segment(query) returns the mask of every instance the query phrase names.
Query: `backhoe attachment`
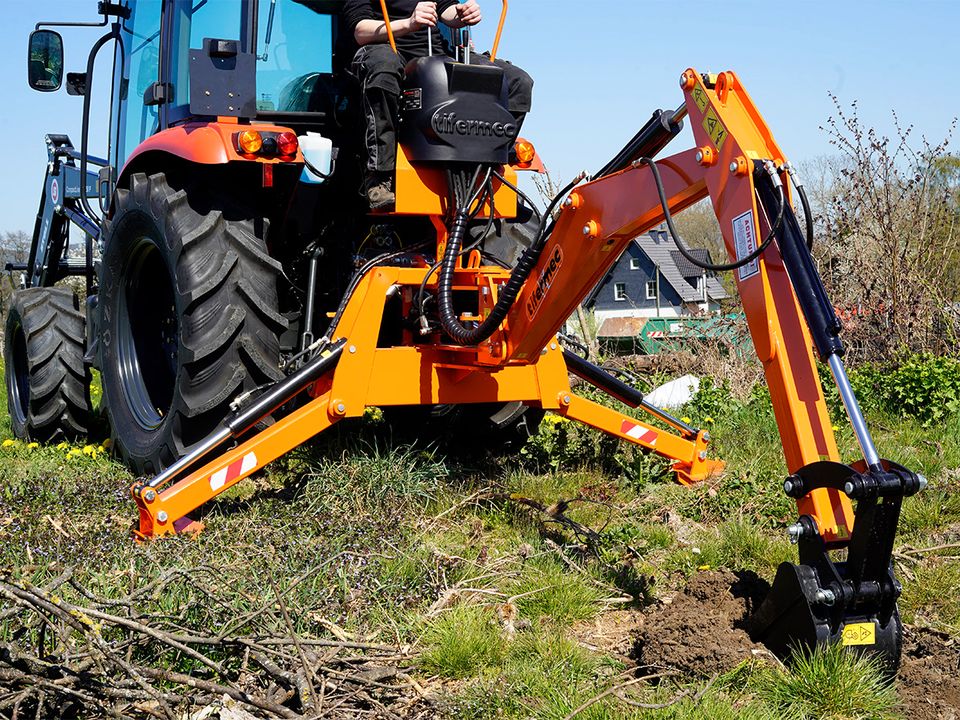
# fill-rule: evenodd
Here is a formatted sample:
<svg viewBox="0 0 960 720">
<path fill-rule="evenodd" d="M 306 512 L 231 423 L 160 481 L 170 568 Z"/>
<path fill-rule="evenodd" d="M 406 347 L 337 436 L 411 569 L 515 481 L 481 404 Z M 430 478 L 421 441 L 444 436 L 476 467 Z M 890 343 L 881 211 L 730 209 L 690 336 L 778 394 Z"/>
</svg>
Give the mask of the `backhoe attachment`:
<svg viewBox="0 0 960 720">
<path fill-rule="evenodd" d="M 672 215 L 708 197 L 719 221 L 729 262 L 700 267 L 733 271 L 755 350 L 764 370 L 789 474 L 783 490 L 797 502 L 799 519 L 789 530 L 799 545 L 799 563 L 780 566 L 770 594 L 753 619 L 752 634 L 782 657 L 833 640 L 875 654 L 892 673 L 900 662 L 901 634 L 896 602 L 900 592 L 890 561 L 902 499 L 923 488 L 924 478 L 879 457 L 845 372 L 839 324 L 792 208 L 790 165 L 734 72 L 705 76 L 689 68 L 680 77 L 685 103 L 673 111 L 658 111 L 616 157 L 585 183 L 580 177 L 551 202 L 531 243 L 512 268 L 488 263 L 467 234 L 471 221 L 514 217 L 517 203 L 514 173 L 494 160 L 465 162 L 447 169 L 400 147 L 396 211 L 428 215 L 436 231 L 436 252 L 431 258 L 409 253 L 366 267 L 352 284 L 326 335 L 307 364 L 226 420 L 224 429 L 162 474 L 133 486 L 143 538 L 187 530 L 190 512 L 276 458 L 344 418 L 361 416 L 367 407 L 518 402 L 563 415 L 671 459 L 680 482 L 697 482 L 717 472 L 723 464 L 706 458 L 709 435 L 646 403 L 637 391 L 558 345 L 557 335 L 572 311 L 606 274 L 634 238 L 664 222 L 676 238 Z M 863 455 L 861 463 L 842 463 L 813 353 L 830 368 Z M 571 373 L 656 420 L 655 425 L 579 397 L 569 386 Z M 663 158 L 658 157 L 688 117 L 697 147 Z M 402 308 L 400 337 L 385 343 L 380 332 L 387 300 Z M 279 408 L 302 392 L 310 399 L 286 415 Z M 277 422 L 257 433 L 251 428 L 272 412 Z M 457 92 L 456 83 L 443 83 L 436 92 Z M 418 103 L 415 112 L 427 119 L 431 109 Z"/>
</svg>

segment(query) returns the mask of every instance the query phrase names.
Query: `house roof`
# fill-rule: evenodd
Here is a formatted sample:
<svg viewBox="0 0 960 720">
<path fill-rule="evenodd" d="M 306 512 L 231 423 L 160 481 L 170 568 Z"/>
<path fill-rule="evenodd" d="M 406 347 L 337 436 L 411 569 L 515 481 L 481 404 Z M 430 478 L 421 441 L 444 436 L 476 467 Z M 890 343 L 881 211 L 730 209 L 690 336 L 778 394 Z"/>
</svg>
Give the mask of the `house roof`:
<svg viewBox="0 0 960 720">
<path fill-rule="evenodd" d="M 664 277 L 684 302 L 702 302 L 703 298 L 696 287 L 685 278 L 702 276 L 702 270 L 685 259 L 677 249 L 677 245 L 666 231 L 653 230 L 648 233 L 638 236 L 634 241 L 647 256 L 657 266 Z M 710 300 L 718 300 L 726 298 L 728 294 L 714 274 L 707 273 L 707 294 Z M 695 258 L 709 261 L 709 252 L 705 250 L 688 250 Z M 675 255 L 685 262 L 683 270 L 678 266 Z M 693 269 L 692 274 L 686 274 L 687 266 Z"/>
<path fill-rule="evenodd" d="M 681 274 L 685 278 L 690 278 L 699 276 L 703 274 L 703 270 L 684 256 L 679 250 L 671 250 L 671 256 Z M 712 261 L 711 255 L 707 249 L 695 248 L 688 249 L 689 254 L 699 261 L 711 263 Z"/>
</svg>

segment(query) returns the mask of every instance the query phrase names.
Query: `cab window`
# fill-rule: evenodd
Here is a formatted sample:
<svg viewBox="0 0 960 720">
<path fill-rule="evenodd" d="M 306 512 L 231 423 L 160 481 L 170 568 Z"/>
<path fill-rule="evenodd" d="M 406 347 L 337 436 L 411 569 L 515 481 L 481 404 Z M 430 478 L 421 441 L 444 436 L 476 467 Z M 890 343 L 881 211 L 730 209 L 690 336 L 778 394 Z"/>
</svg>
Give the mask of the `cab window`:
<svg viewBox="0 0 960 720">
<path fill-rule="evenodd" d="M 257 110 L 262 113 L 281 112 L 303 112 L 309 110 L 310 97 L 318 76 L 332 73 L 333 31 L 334 19 L 332 15 L 315 10 L 302 0 L 260 0 L 257 13 Z"/>
</svg>

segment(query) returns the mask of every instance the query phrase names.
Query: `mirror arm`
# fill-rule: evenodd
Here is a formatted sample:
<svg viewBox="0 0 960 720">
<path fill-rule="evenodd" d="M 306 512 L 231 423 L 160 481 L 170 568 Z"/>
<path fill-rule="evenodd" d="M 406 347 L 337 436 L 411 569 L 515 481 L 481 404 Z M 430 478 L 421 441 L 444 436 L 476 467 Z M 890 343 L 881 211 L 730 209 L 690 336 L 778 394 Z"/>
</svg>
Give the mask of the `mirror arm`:
<svg viewBox="0 0 960 720">
<path fill-rule="evenodd" d="M 96 221 L 100 216 L 93 211 L 88 198 L 86 184 L 88 157 L 88 143 L 91 103 L 95 61 L 100 49 L 111 40 L 118 39 L 120 34 L 120 23 L 114 23 L 110 31 L 99 38 L 91 49 L 87 59 L 86 78 L 86 84 L 83 103 L 80 156 L 80 197 L 81 205 L 87 215 Z"/>
</svg>

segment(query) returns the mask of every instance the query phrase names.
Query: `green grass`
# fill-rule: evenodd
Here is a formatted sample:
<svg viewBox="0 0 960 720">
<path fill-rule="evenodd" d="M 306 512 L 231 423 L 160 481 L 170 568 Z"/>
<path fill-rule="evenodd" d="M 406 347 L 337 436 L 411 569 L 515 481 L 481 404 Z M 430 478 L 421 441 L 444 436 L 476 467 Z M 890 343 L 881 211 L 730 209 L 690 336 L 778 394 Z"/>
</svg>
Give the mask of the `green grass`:
<svg viewBox="0 0 960 720">
<path fill-rule="evenodd" d="M 617 447 L 572 423 L 554 421 L 520 458 L 468 465 L 383 439 L 381 432 L 329 436 L 293 452 L 203 509 L 207 529 L 199 536 L 136 545 L 127 536 L 136 514 L 127 492 L 133 477 L 107 454 L 77 446 L 32 448 L 21 442 L 0 446 L 0 566 L 39 584 L 71 565 L 81 583 L 103 597 L 117 598 L 179 570 L 192 572 L 189 581 L 171 582 L 143 598 L 141 612 L 166 612 L 188 627 L 232 628 L 245 614 L 275 600 L 271 578 L 283 594 L 298 634 L 330 638 L 329 623 L 366 640 L 414 647 L 419 680 L 438 689 L 446 715 L 459 718 L 563 718 L 581 704 L 632 676 L 623 657 L 585 647 L 592 624 L 603 621 L 611 608 L 642 612 L 643 605 L 678 588 L 701 566 L 750 571 L 770 580 L 778 563 L 796 558 L 782 528 L 796 517 L 796 507 L 780 490 L 785 470 L 773 416 L 760 391 L 756 399 L 711 412 L 715 451 L 729 463 L 723 479 L 689 487 L 675 486 L 662 460 Z M 894 718 L 895 698 L 870 666 L 832 650 L 805 658 L 791 671 L 748 665 L 717 679 L 699 698 L 703 680 L 677 677 L 631 686 L 628 699 L 649 704 L 665 703 L 686 690 L 688 695 L 660 711 L 643 710 L 609 695 L 577 717 L 599 720 L 626 718 Z M 952 417 L 936 435 L 909 418 L 871 417 L 881 453 L 929 476 L 931 488 L 904 504 L 898 547 L 920 548 L 958 541 L 960 526 L 960 419 Z M 903 619 L 960 635 L 960 562 L 937 550 L 901 563 Z M 519 502 L 486 499 L 513 493 L 547 505 L 577 498 L 565 515 L 601 533 L 597 548 L 585 548 L 582 538 Z M 237 625 L 237 632 L 287 632 L 275 618 Z M 841 425 L 839 440 L 845 458 L 857 457 L 853 436 Z M 637 600 L 631 605 L 604 602 L 625 592 Z M 0 637 L 9 641 L 18 628 L 0 622 Z M 9 422 L 0 417 L 0 439 L 9 438 Z M 188 671 L 189 663 L 170 657 L 171 665 Z M 81 600 L 66 587 L 65 599 Z"/>
<path fill-rule="evenodd" d="M 887 720 L 901 717 L 896 708 L 898 700 L 894 687 L 886 680 L 877 666 L 867 658 L 855 656 L 838 645 L 831 645 L 810 654 L 800 654 L 794 658 L 790 671 L 775 669 L 760 673 L 755 679 L 758 694 L 781 718 L 817 718 L 843 720 Z"/>
</svg>

